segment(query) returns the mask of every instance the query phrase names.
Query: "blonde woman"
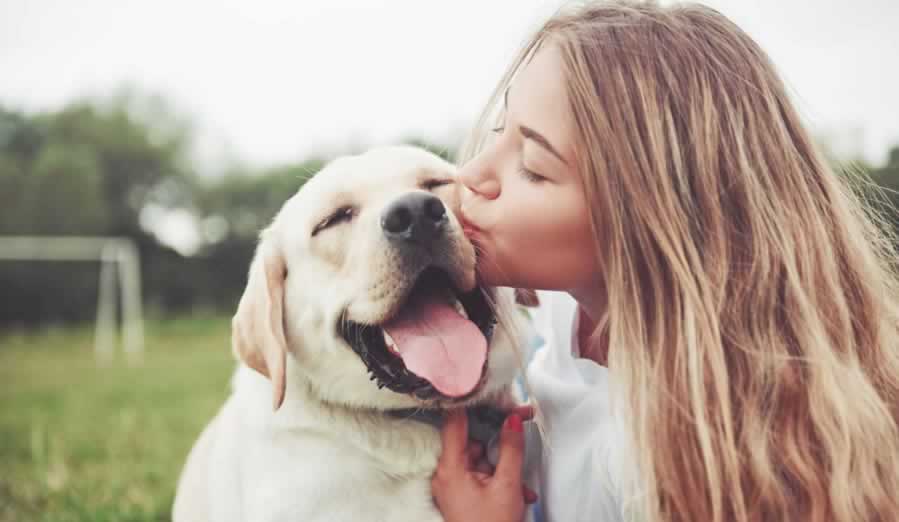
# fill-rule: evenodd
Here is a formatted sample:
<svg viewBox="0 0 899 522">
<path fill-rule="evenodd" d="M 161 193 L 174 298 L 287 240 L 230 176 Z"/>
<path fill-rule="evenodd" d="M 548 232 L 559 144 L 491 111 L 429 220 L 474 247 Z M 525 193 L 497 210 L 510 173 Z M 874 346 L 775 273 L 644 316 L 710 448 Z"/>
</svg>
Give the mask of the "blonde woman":
<svg viewBox="0 0 899 522">
<path fill-rule="evenodd" d="M 473 135 L 460 176 L 465 186 L 462 213 L 470 236 L 479 247 L 481 276 L 488 284 L 560 291 L 544 292 L 536 323 L 547 343 L 527 369 L 531 387 L 544 418 L 545 446 L 530 465 L 544 521 L 811 521 L 899 521 L 899 295 L 892 248 L 862 196 L 827 166 L 799 119 L 768 57 L 745 33 L 719 13 L 702 6 L 661 7 L 644 3 L 601 3 L 559 13 L 544 25 L 512 64 L 484 114 L 479 128 L 493 132 Z M 435 499 L 446 520 L 520 520 L 523 514 L 521 417 L 513 415 L 507 423 L 496 473 L 484 473 L 476 449 L 465 445 L 464 416 L 450 418 L 444 429 L 444 451 L 432 484 Z"/>
</svg>

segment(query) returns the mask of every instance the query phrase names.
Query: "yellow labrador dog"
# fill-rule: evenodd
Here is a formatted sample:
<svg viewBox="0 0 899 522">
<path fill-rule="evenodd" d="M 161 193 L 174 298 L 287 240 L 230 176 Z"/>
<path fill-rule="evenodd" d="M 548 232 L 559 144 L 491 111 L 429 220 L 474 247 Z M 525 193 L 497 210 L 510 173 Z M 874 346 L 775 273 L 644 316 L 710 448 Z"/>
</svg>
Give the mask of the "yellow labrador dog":
<svg viewBox="0 0 899 522">
<path fill-rule="evenodd" d="M 440 452 L 440 432 L 432 425 L 411 418 L 413 410 L 434 410 L 488 403 L 509 406 L 509 387 L 518 369 L 512 295 L 478 286 L 475 275 L 476 256 L 453 212 L 459 206 L 453 165 L 417 147 L 383 147 L 331 162 L 286 203 L 262 235 L 232 327 L 232 348 L 241 361 L 233 379 L 233 393 L 193 447 L 180 479 L 174 506 L 175 522 L 282 521 L 442 521 L 431 499 L 430 480 Z"/>
</svg>

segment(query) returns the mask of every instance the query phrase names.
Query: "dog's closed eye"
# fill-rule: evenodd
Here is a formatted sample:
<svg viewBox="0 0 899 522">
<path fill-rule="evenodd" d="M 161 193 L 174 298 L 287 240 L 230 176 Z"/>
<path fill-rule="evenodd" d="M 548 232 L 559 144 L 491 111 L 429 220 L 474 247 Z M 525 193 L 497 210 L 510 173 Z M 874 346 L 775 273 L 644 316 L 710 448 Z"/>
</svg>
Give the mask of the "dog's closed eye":
<svg viewBox="0 0 899 522">
<path fill-rule="evenodd" d="M 312 232 L 313 237 L 323 230 L 338 224 L 349 222 L 352 220 L 356 213 L 356 209 L 351 206 L 344 206 L 339 208 L 315 226 Z"/>
</svg>

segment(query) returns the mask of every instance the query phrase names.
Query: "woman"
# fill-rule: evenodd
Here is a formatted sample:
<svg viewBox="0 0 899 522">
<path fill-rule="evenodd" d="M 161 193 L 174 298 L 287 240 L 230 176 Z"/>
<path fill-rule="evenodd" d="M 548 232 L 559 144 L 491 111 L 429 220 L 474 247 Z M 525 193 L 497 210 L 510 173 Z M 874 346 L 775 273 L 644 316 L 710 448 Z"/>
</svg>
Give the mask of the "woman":
<svg viewBox="0 0 899 522">
<path fill-rule="evenodd" d="M 532 467 L 545 520 L 756 521 L 899 521 L 899 289 L 890 244 L 862 207 L 861 198 L 827 166 L 804 129 L 769 59 L 743 31 L 709 7 L 629 4 L 596 4 L 552 17 L 521 52 L 498 87 L 478 127 L 493 130 L 490 140 L 476 132 L 464 153 L 462 218 L 480 251 L 480 273 L 486 284 L 562 291 L 569 295 L 544 293 L 538 323 L 548 343 L 526 372 L 545 419 L 546 447 Z M 499 464 L 492 477 L 477 465 L 478 449 L 465 445 L 464 416 L 450 417 L 444 429 L 444 452 L 433 480 L 433 495 L 446 520 L 520 520 L 523 515 L 520 417 L 512 415 L 505 431 Z"/>
</svg>

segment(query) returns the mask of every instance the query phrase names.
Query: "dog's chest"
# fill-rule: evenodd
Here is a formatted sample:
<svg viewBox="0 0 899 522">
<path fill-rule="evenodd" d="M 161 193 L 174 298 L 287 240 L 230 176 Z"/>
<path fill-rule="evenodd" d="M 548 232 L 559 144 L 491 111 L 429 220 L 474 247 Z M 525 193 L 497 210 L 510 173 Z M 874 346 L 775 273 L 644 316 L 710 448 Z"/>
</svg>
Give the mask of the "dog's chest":
<svg viewBox="0 0 899 522">
<path fill-rule="evenodd" d="M 270 520 L 327 520 L 332 521 L 381 520 L 399 521 L 441 520 L 431 500 L 430 480 L 437 458 L 437 453 L 412 452 L 415 457 L 411 458 L 407 453 L 383 448 L 381 453 L 372 454 L 327 437 L 312 436 L 298 437 L 294 433 L 290 444 L 277 440 L 263 452 L 265 457 L 249 465 L 259 468 L 249 474 L 257 478 L 249 489 L 252 497 L 247 499 L 250 513 L 270 513 Z"/>
<path fill-rule="evenodd" d="M 302 396 L 299 390 L 289 390 L 284 405 L 275 413 L 257 407 L 270 395 L 270 388 L 260 385 L 258 390 L 246 384 L 225 409 L 223 423 L 229 424 L 225 437 L 227 444 L 220 445 L 216 461 L 233 463 L 216 475 L 238 477 L 237 482 L 217 489 L 218 493 L 243 508 L 231 510 L 247 515 L 237 520 L 293 521 L 298 520 L 356 521 L 360 520 L 409 521 L 441 521 L 433 502 L 429 483 L 441 451 L 440 431 L 432 425 L 375 413 L 334 408 Z"/>
</svg>

